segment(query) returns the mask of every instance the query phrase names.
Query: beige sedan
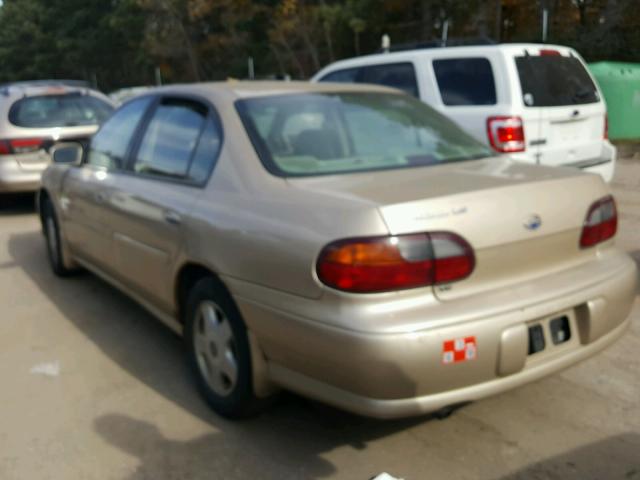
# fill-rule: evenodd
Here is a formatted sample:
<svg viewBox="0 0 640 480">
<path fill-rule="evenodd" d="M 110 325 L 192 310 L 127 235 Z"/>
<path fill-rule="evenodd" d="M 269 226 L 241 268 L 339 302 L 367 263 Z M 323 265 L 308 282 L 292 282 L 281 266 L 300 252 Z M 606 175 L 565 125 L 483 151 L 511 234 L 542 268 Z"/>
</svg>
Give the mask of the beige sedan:
<svg viewBox="0 0 640 480">
<path fill-rule="evenodd" d="M 281 387 L 363 415 L 392 418 L 441 411 L 534 381 L 593 355 L 624 334 L 636 288 L 635 263 L 614 245 L 618 219 L 614 200 L 600 177 L 569 169 L 534 166 L 498 157 L 431 108 L 393 89 L 352 85 L 254 82 L 179 86 L 158 89 L 124 104 L 103 126 L 86 150 L 75 144 L 62 144 L 54 149 L 55 164 L 45 172 L 38 202 L 52 268 L 61 277 L 82 266 L 124 291 L 185 337 L 189 361 L 201 393 L 218 413 L 233 417 L 252 414 Z"/>
</svg>

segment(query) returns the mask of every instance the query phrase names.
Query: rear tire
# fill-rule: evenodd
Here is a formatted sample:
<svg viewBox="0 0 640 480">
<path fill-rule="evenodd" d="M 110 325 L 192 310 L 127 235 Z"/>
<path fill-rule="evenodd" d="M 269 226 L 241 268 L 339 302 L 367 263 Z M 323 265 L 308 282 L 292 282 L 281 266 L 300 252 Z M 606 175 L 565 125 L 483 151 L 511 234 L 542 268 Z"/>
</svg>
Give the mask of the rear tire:
<svg viewBox="0 0 640 480">
<path fill-rule="evenodd" d="M 256 397 L 253 390 L 251 360 L 251 354 L 246 327 L 235 304 L 220 282 L 213 278 L 206 278 L 197 282 L 188 295 L 186 306 L 184 339 L 186 343 L 189 365 L 201 394 L 214 411 L 223 416 L 230 418 L 240 418 L 255 415 L 262 409 L 266 401 Z"/>
<path fill-rule="evenodd" d="M 46 243 L 49 262 L 52 270 L 54 274 L 60 277 L 68 277 L 76 271 L 65 267 L 62 254 L 61 240 L 58 220 L 53 206 L 50 200 L 48 199 L 44 201 L 42 211 L 42 219 L 45 239 Z"/>
</svg>

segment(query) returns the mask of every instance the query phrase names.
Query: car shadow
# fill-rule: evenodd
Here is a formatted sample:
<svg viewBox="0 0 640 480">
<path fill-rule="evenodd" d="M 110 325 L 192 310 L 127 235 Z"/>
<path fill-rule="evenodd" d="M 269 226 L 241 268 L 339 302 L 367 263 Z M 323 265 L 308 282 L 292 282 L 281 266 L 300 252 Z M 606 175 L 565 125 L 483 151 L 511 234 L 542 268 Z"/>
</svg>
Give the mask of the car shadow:
<svg viewBox="0 0 640 480">
<path fill-rule="evenodd" d="M 32 193 L 22 193 L 20 194 L 0 194 L 0 216 L 15 215 L 30 214 L 36 212 L 35 201 L 35 195 Z"/>
<path fill-rule="evenodd" d="M 522 469 L 501 478 L 500 480 L 528 480 L 532 479 L 565 480 L 618 480 L 640 480 L 640 435 L 636 433 L 627 433 L 607 438 L 529 465 Z"/>
<path fill-rule="evenodd" d="M 268 478 L 263 467 L 268 464 L 282 474 L 272 478 L 321 478 L 335 473 L 335 467 L 320 455 L 343 445 L 363 450 L 369 442 L 424 422 L 435 420 L 435 416 L 389 421 L 375 420 L 354 415 L 290 394 L 283 394 L 274 405 L 257 418 L 234 422 L 223 419 L 210 410 L 198 394 L 191 380 L 183 355 L 182 340 L 130 299 L 95 276 L 87 273 L 60 280 L 49 271 L 41 232 L 33 231 L 10 235 L 8 249 L 14 264 L 26 272 L 42 292 L 76 328 L 108 358 L 161 396 L 213 426 L 218 432 L 184 443 L 164 439 L 156 426 L 122 415 L 106 415 L 95 420 L 95 429 L 110 442 L 123 450 L 141 458 L 143 466 L 131 479 L 165 478 L 161 470 L 167 463 L 155 455 L 167 455 L 192 475 L 177 475 L 181 478 L 228 478 L 224 473 L 228 467 L 233 470 L 234 478 Z"/>
</svg>

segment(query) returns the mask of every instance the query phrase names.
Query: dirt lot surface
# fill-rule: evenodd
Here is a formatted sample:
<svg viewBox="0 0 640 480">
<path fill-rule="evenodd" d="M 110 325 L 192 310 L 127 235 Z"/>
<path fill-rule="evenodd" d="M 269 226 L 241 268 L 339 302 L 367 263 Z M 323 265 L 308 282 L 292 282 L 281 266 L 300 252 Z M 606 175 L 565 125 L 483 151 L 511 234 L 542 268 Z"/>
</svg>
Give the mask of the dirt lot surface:
<svg viewBox="0 0 640 480">
<path fill-rule="evenodd" d="M 29 198 L 0 198 L 0 460 L 0 479 L 125 479 L 302 479 L 313 478 L 368 479 L 383 471 L 407 479 L 640 479 L 640 304 L 636 299 L 631 330 L 616 344 L 590 360 L 541 381 L 463 408 L 445 421 L 426 418 L 387 422 L 360 418 L 287 394 L 269 411 L 259 418 L 235 423 L 220 418 L 208 410 L 192 386 L 183 359 L 180 340 L 131 301 L 89 273 L 63 281 L 50 274 L 38 225 Z M 622 219 L 618 243 L 640 261 L 640 161 L 622 160 L 612 187 L 618 199 Z"/>
</svg>

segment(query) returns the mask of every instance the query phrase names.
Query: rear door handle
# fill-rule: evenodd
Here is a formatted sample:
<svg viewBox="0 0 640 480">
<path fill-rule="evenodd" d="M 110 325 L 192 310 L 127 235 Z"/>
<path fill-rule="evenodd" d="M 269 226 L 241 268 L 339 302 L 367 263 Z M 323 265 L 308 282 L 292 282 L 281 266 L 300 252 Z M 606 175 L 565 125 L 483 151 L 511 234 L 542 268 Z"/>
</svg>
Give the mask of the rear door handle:
<svg viewBox="0 0 640 480">
<path fill-rule="evenodd" d="M 181 221 L 181 216 L 176 212 L 172 211 L 168 211 L 164 213 L 164 218 L 167 223 L 174 225 L 180 225 Z"/>
</svg>

